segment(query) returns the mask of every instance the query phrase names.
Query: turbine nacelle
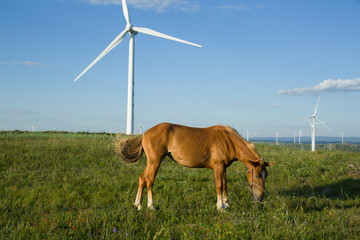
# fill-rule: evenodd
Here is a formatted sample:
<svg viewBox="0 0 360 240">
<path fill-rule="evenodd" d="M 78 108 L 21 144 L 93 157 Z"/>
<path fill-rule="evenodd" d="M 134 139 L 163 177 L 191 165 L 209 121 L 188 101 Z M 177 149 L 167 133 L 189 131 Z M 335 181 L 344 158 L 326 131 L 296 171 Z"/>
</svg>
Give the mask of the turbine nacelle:
<svg viewBox="0 0 360 240">
<path fill-rule="evenodd" d="M 126 31 L 131 32 L 133 27 L 133 25 L 129 23 L 128 23 L 125 28 Z"/>
</svg>

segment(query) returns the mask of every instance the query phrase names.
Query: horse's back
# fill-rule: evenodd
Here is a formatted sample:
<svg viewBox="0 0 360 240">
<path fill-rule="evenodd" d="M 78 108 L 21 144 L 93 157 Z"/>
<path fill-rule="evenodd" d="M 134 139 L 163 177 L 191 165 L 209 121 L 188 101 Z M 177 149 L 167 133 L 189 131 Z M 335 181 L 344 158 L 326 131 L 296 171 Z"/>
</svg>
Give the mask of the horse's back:
<svg viewBox="0 0 360 240">
<path fill-rule="evenodd" d="M 175 124 L 166 123 L 162 123 L 155 126 L 144 133 L 143 140 L 143 144 L 146 155 L 161 158 L 167 155 L 171 156 L 175 161 L 182 165 L 189 167 L 212 167 L 212 163 L 211 160 L 220 156 L 224 158 L 231 158 L 230 155 L 231 154 L 227 148 L 231 144 L 226 134 L 225 127 L 220 125 L 204 128 L 189 127 Z"/>
<path fill-rule="evenodd" d="M 226 127 L 219 125 L 205 128 L 201 128 L 191 127 L 175 124 L 169 123 L 160 123 L 145 132 L 143 137 L 146 142 L 152 141 L 151 142 L 156 145 L 162 144 L 169 145 L 175 144 L 175 142 L 180 142 L 184 143 L 188 142 L 192 143 L 197 142 L 202 142 L 202 144 L 206 144 L 207 142 L 211 142 L 216 130 L 222 130 Z"/>
</svg>

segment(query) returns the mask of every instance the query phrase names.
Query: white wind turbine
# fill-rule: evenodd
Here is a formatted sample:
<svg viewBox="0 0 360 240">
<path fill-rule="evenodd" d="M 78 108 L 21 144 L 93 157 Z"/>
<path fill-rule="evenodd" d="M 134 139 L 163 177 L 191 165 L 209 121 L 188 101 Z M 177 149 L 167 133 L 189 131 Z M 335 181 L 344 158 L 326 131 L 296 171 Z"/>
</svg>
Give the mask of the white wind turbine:
<svg viewBox="0 0 360 240">
<path fill-rule="evenodd" d="M 294 131 L 294 145 L 296 142 L 296 131 Z"/>
<path fill-rule="evenodd" d="M 300 128 L 299 133 L 299 144 L 301 144 L 302 128 L 301 130 Z"/>
<path fill-rule="evenodd" d="M 131 24 L 127 5 L 126 0 L 122 0 L 122 7 L 124 16 L 127 24 L 125 28 L 110 44 L 81 74 L 73 81 L 76 81 L 95 64 L 103 57 L 121 42 L 128 32 L 130 36 L 129 47 L 129 57 L 128 80 L 128 92 L 127 115 L 127 127 L 126 134 L 130 135 L 134 133 L 134 51 L 135 37 L 138 33 L 142 33 L 146 34 L 179 42 L 196 46 L 201 48 L 201 45 L 196 44 L 177 38 L 146 28 L 136 27 Z"/>
<path fill-rule="evenodd" d="M 325 124 L 325 123 L 320 120 L 317 116 L 317 112 L 320 98 L 319 96 L 318 100 L 314 113 L 314 114 L 308 117 L 307 118 L 312 130 L 311 131 L 311 149 L 314 153 L 315 149 L 315 145 L 316 129 L 316 125 L 320 123 L 327 129 L 330 130 Z M 312 119 L 312 121 L 308 120 L 311 119 Z M 318 120 L 318 122 L 315 121 Z"/>
<path fill-rule="evenodd" d="M 141 120 L 139 123 L 139 133 L 141 136 L 143 127 Z"/>
</svg>

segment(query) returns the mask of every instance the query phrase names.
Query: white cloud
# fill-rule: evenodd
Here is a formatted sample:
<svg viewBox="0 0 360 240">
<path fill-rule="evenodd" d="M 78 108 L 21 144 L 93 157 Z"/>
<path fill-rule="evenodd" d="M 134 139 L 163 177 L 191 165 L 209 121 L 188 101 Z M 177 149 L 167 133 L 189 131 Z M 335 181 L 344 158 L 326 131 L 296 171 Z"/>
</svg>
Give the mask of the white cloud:
<svg viewBox="0 0 360 240">
<path fill-rule="evenodd" d="M 197 2 L 198 1 L 182 0 L 129 0 L 126 2 L 130 6 L 137 8 L 148 10 L 153 10 L 159 12 L 163 12 L 167 10 L 168 9 L 175 9 L 183 11 L 194 11 L 198 10 L 199 6 Z M 86 2 L 95 5 L 121 5 L 122 0 L 78 0 L 76 1 Z"/>
<path fill-rule="evenodd" d="M 170 9 L 174 9 L 187 12 L 194 12 L 198 11 L 201 7 L 206 8 L 205 5 L 201 6 L 200 1 L 196 0 L 197 1 L 191 0 L 127 0 L 127 4 L 132 7 L 147 10 L 152 10 L 158 12 L 164 12 Z M 221 10 L 227 12 L 233 12 L 250 11 L 254 8 L 265 8 L 265 4 L 252 5 L 251 7 L 245 4 L 234 4 L 230 5 L 226 5 L 215 7 L 215 9 Z M 94 5 L 122 5 L 122 0 L 74 0 L 87 3 Z M 67 1 L 63 0 L 61 1 Z"/>
<path fill-rule="evenodd" d="M 234 103 L 229 103 L 224 106 L 228 107 L 235 107 L 242 106 L 245 104 L 242 102 L 238 102 Z"/>
<path fill-rule="evenodd" d="M 31 61 L 25 60 L 26 61 L 14 62 L 2 62 L 2 64 L 17 65 L 25 65 L 30 66 L 47 67 L 54 67 L 54 65 L 50 65 L 38 62 Z"/>
<path fill-rule="evenodd" d="M 263 4 L 259 4 L 257 5 L 251 4 L 251 6 L 250 6 L 247 4 L 234 4 L 232 5 L 225 5 L 217 7 L 215 8 L 221 10 L 222 10 L 226 12 L 234 12 L 251 11 L 256 8 L 259 9 L 263 9 L 267 7 Z"/>
<path fill-rule="evenodd" d="M 285 104 L 279 103 L 277 104 L 267 104 L 263 107 L 268 108 L 278 108 L 283 106 Z"/>
<path fill-rule="evenodd" d="M 26 115 L 29 116 L 38 115 L 38 112 L 33 110 L 27 110 L 23 109 L 19 110 L 11 109 L 0 109 L 0 114 L 4 116 L 5 115 L 9 115 L 18 116 L 22 115 L 22 116 Z"/>
<path fill-rule="evenodd" d="M 251 8 L 250 8 L 244 4 L 233 4 L 235 5 L 230 5 L 220 6 L 216 8 L 222 10 L 223 10 L 227 12 L 234 11 L 238 12 L 241 11 L 251 11 Z"/>
<path fill-rule="evenodd" d="M 347 80 L 339 79 L 335 80 L 331 79 L 324 80 L 324 81 L 317 85 L 312 87 L 308 87 L 291 89 L 283 89 L 279 91 L 278 90 L 278 94 L 287 95 L 318 95 L 325 94 L 333 92 L 341 92 L 360 91 L 360 78 L 355 78 L 357 79 L 345 79 Z"/>
</svg>

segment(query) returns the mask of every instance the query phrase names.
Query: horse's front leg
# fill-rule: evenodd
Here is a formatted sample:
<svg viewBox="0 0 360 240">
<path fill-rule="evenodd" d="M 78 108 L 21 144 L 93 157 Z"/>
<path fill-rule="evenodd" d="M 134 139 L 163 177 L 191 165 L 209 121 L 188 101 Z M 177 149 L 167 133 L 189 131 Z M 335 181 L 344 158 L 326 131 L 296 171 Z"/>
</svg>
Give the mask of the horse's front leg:
<svg viewBox="0 0 360 240">
<path fill-rule="evenodd" d="M 226 169 L 224 169 L 223 178 L 222 180 L 223 184 L 223 191 L 222 195 L 223 205 L 225 208 L 229 207 L 228 199 L 227 190 L 226 172 Z"/>
<path fill-rule="evenodd" d="M 224 167 L 220 165 L 214 167 L 215 181 L 217 196 L 217 210 L 219 211 L 223 211 L 223 197 L 222 199 L 223 188 L 224 168 Z"/>
</svg>

